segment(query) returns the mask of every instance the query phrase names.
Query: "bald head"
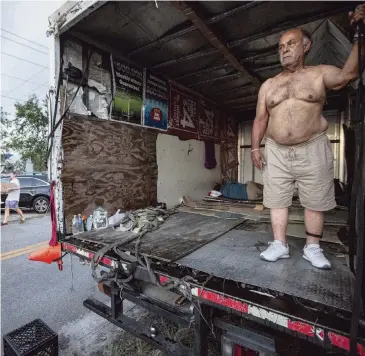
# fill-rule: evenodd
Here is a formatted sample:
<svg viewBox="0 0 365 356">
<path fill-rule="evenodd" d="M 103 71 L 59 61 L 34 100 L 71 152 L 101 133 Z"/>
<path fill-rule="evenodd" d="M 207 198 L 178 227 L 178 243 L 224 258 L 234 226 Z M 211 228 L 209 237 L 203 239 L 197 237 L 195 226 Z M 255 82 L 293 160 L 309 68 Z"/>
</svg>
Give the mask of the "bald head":
<svg viewBox="0 0 365 356">
<path fill-rule="evenodd" d="M 283 67 L 290 70 L 294 70 L 304 65 L 304 60 L 305 54 L 309 51 L 311 44 L 310 35 L 305 31 L 300 28 L 296 28 L 286 32 L 281 36 L 279 44 L 279 48 L 280 60 Z"/>
<path fill-rule="evenodd" d="M 308 41 L 311 42 L 311 38 L 310 33 L 303 29 L 298 27 L 287 31 L 281 36 L 280 41 L 284 36 L 293 35 L 299 37 L 301 37 L 304 42 Z"/>
</svg>

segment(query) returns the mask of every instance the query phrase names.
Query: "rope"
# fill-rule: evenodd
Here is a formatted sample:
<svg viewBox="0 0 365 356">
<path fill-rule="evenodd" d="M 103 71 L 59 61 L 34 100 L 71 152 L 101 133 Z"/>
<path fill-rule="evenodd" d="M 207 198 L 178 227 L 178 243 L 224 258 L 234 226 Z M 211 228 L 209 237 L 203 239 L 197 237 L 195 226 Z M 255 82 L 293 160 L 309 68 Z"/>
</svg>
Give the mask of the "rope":
<svg viewBox="0 0 365 356">
<path fill-rule="evenodd" d="M 134 212 L 127 213 L 121 223 L 121 230 L 124 231 L 124 225 L 129 227 L 129 230 L 137 231 L 137 236 L 135 235 L 121 242 L 119 241 L 108 245 L 96 252 L 91 261 L 92 276 L 98 283 L 108 281 L 113 281 L 119 287 L 121 292 L 124 288 L 130 291 L 134 291 L 130 283 L 134 279 L 133 270 L 127 278 L 121 278 L 119 271 L 115 269 L 97 276 L 96 269 L 104 255 L 109 251 L 113 251 L 124 260 L 129 261 L 135 261 L 132 257 L 119 249 L 135 239 L 135 258 L 139 264 L 147 270 L 152 284 L 159 286 L 167 290 L 178 289 L 186 299 L 190 301 L 198 311 L 203 320 L 208 327 L 214 338 L 216 338 L 214 331 L 213 325 L 207 321 L 202 312 L 199 300 L 198 304 L 194 303 L 189 281 L 197 282 L 194 278 L 188 275 L 178 279 L 174 279 L 166 285 L 161 285 L 152 268 L 151 263 L 147 256 L 143 256 L 143 261 L 140 255 L 139 248 L 141 240 L 146 233 L 157 230 L 169 216 L 178 212 L 176 208 L 168 210 L 157 208 L 153 208 L 141 209 Z M 208 281 L 213 277 L 210 274 L 202 285 L 203 290 Z"/>
<path fill-rule="evenodd" d="M 113 251 L 122 258 L 131 261 L 134 259 L 119 249 L 132 241 L 135 241 L 135 257 L 140 265 L 147 269 L 150 275 L 151 279 L 155 284 L 159 284 L 158 280 L 153 271 L 150 262 L 147 257 L 144 257 L 145 263 L 142 260 L 140 256 L 139 249 L 142 237 L 147 233 L 158 229 L 170 215 L 177 213 L 176 207 L 172 209 L 165 210 L 163 209 L 150 207 L 145 209 L 140 209 L 133 212 L 128 212 L 121 222 L 120 231 L 134 231 L 136 234 L 127 239 L 104 246 L 103 248 L 96 252 L 91 261 L 92 277 L 98 282 L 109 281 L 113 281 L 121 288 L 126 288 L 131 290 L 129 283 L 133 278 L 133 272 L 126 278 L 120 278 L 119 272 L 115 270 L 112 270 L 99 276 L 97 274 L 96 269 L 104 255 L 110 251 Z"/>
</svg>

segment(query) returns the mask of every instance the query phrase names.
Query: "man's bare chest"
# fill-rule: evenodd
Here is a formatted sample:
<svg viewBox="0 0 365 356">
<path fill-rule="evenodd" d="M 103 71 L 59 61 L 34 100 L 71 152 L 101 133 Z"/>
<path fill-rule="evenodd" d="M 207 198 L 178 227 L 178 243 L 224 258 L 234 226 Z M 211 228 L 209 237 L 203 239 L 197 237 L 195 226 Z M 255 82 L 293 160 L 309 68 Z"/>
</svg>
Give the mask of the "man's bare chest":
<svg viewBox="0 0 365 356">
<path fill-rule="evenodd" d="M 295 76 L 291 76 L 284 78 L 274 78 L 271 87 L 266 96 L 266 103 L 269 108 L 273 108 L 283 102 L 289 99 L 295 99 L 310 103 L 317 103 L 325 101 L 325 89 L 322 78 L 315 77 L 312 75 L 297 75 Z"/>
</svg>

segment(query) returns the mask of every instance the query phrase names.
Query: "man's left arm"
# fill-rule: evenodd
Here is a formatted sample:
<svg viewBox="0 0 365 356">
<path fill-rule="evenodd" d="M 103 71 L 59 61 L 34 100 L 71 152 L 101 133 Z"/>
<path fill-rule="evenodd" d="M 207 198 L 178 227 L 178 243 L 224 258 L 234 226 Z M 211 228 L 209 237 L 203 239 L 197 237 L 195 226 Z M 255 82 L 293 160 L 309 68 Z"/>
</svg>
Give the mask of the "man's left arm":
<svg viewBox="0 0 365 356">
<path fill-rule="evenodd" d="M 358 78 L 359 74 L 359 70 L 358 51 L 359 47 L 356 41 L 353 46 L 352 50 L 344 66 L 342 69 L 334 66 L 328 65 L 323 65 L 319 66 L 321 70 L 323 77 L 324 83 L 327 89 L 332 90 L 339 90 L 346 86 L 350 82 Z M 351 22 L 356 21 L 365 21 L 365 3 L 356 8 L 355 12 L 350 14 L 350 18 Z M 363 41 L 362 46 L 362 58 L 365 58 L 365 41 Z"/>
</svg>

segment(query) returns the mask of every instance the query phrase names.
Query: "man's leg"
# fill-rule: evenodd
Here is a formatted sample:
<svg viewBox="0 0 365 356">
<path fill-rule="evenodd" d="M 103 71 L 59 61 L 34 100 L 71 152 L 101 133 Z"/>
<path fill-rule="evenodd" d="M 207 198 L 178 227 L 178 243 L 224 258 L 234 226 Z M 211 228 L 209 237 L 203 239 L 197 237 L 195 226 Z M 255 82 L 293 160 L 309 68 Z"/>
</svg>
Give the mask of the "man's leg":
<svg viewBox="0 0 365 356">
<path fill-rule="evenodd" d="M 263 202 L 264 206 L 270 209 L 272 228 L 274 237 L 274 241 L 269 243 L 269 247 L 259 255 L 261 259 L 273 262 L 281 258 L 289 258 L 289 248 L 286 242 L 286 233 L 288 221 L 288 208 L 291 204 L 294 188 L 294 179 L 288 166 L 288 160 L 286 156 L 286 151 L 272 144 L 268 141 L 265 147 L 265 163 L 263 171 L 264 190 L 263 197 Z"/>
<path fill-rule="evenodd" d="M 322 236 L 323 232 L 324 220 L 324 212 L 320 211 L 316 211 L 306 208 L 305 211 L 305 224 L 307 235 L 307 241 L 306 245 L 303 250 L 303 257 L 310 262 L 314 266 L 318 268 L 329 269 L 331 268 L 331 264 L 323 254 L 321 249 L 319 245 L 320 237 L 313 236 L 311 235 L 315 235 Z"/>
<path fill-rule="evenodd" d="M 10 210 L 9 208 L 5 208 L 5 210 L 3 224 L 7 224 L 8 223 L 8 219 L 10 214 Z"/>
<path fill-rule="evenodd" d="M 289 258 L 289 248 L 286 242 L 286 233 L 288 221 L 288 208 L 271 208 L 270 210 L 272 227 L 274 238 L 274 242 L 270 242 L 268 249 L 260 254 L 260 258 L 261 258 L 267 261 L 274 262 L 279 259 L 284 258 Z"/>
<path fill-rule="evenodd" d="M 324 212 L 333 209 L 336 205 L 333 180 L 334 176 L 333 167 L 333 155 L 331 149 L 331 145 L 327 136 L 323 135 L 317 139 L 308 143 L 308 145 L 297 150 L 298 164 L 297 162 L 298 188 L 300 201 L 305 210 L 305 224 L 307 235 L 307 242 L 303 252 L 303 257 L 311 263 L 314 267 L 327 269 L 331 268 L 331 264 L 324 255 L 319 245 L 320 237 L 322 238 L 324 222 Z M 302 165 L 300 159 L 304 159 Z"/>
<path fill-rule="evenodd" d="M 21 218 L 21 222 L 24 222 L 25 218 L 23 213 L 19 208 L 19 207 L 14 210 L 19 214 Z"/>
<path fill-rule="evenodd" d="M 323 232 L 324 220 L 324 213 L 320 211 L 314 211 L 309 209 L 305 209 L 305 223 L 306 231 L 311 234 L 321 236 Z M 319 238 L 312 236 L 307 235 L 307 245 L 314 244 L 319 244 L 320 238 Z"/>
<path fill-rule="evenodd" d="M 313 235 L 322 236 L 323 232 L 324 220 L 324 213 L 320 211 L 316 211 L 306 208 L 305 211 L 305 224 L 307 235 L 307 241 L 306 245 L 303 250 L 303 257 L 313 265 L 314 267 L 326 269 L 331 269 L 331 264 L 324 255 L 319 245 L 320 237 L 312 236 Z"/>
<path fill-rule="evenodd" d="M 270 209 L 271 221 L 274 238 L 274 240 L 276 240 L 286 244 L 286 233 L 288 222 L 288 208 L 278 208 L 274 209 Z"/>
</svg>

